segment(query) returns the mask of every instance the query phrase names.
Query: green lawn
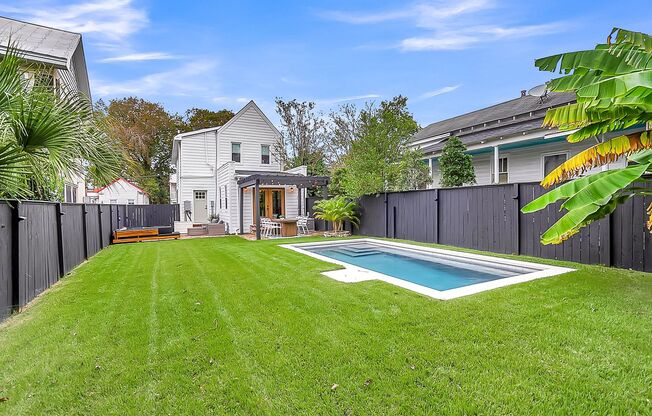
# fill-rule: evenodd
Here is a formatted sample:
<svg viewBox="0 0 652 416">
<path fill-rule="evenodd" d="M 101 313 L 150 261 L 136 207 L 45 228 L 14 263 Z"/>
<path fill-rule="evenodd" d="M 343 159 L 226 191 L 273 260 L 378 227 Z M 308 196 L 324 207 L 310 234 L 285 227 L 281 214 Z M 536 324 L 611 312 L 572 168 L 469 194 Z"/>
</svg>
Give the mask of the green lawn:
<svg viewBox="0 0 652 416">
<path fill-rule="evenodd" d="M 382 282 L 340 283 L 319 274 L 333 266 L 277 246 L 277 241 L 253 242 L 234 237 L 111 246 L 94 257 L 37 300 L 30 308 L 0 326 L 0 398 L 0 413 L 13 414 L 409 414 L 652 414 L 652 274 L 576 265 L 578 271 L 448 301 L 434 300 Z"/>
</svg>

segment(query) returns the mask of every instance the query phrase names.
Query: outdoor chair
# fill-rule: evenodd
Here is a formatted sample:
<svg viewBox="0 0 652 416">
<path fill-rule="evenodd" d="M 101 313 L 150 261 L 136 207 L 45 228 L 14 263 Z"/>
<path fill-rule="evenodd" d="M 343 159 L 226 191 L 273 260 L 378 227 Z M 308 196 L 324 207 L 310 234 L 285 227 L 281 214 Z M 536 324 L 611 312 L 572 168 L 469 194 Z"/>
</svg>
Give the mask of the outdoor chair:
<svg viewBox="0 0 652 416">
<path fill-rule="evenodd" d="M 297 219 L 297 227 L 299 235 L 307 235 L 309 234 L 308 221 L 308 217 L 306 216 L 298 216 Z"/>
<path fill-rule="evenodd" d="M 270 238 L 278 233 L 280 236 L 281 225 L 272 221 L 268 218 L 260 218 L 261 230 L 261 235 L 266 238 Z"/>
</svg>

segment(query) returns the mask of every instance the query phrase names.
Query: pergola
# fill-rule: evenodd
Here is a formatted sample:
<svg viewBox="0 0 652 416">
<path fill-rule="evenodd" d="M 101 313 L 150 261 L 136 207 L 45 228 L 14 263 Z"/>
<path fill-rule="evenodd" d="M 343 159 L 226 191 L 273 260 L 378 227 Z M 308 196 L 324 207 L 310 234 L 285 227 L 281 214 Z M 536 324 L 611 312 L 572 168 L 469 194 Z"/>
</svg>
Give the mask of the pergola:
<svg viewBox="0 0 652 416">
<path fill-rule="evenodd" d="M 328 197 L 328 189 L 329 177 L 325 176 L 307 176 L 284 172 L 256 172 L 236 171 L 237 174 L 251 174 L 238 180 L 239 192 L 239 217 L 240 233 L 244 234 L 244 224 L 243 217 L 244 209 L 243 205 L 244 199 L 244 188 L 254 187 L 253 201 L 255 214 L 256 234 L 256 239 L 260 240 L 261 236 L 260 231 L 260 201 L 259 197 L 260 193 L 260 186 L 281 186 L 292 185 L 297 187 L 299 191 L 298 204 L 298 212 L 301 212 L 301 188 L 321 187 L 324 200 Z"/>
</svg>

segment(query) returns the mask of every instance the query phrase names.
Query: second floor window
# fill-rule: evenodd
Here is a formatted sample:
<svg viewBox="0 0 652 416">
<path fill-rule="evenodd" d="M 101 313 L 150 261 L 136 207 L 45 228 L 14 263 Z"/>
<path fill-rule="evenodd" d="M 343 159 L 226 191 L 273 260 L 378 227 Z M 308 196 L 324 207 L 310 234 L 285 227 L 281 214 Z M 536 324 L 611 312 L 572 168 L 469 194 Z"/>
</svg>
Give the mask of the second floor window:
<svg viewBox="0 0 652 416">
<path fill-rule="evenodd" d="M 270 146 L 268 145 L 261 145 L 261 164 L 270 164 Z"/>
<path fill-rule="evenodd" d="M 241 162 L 241 144 L 239 143 L 232 143 L 232 161 L 235 162 Z"/>
</svg>

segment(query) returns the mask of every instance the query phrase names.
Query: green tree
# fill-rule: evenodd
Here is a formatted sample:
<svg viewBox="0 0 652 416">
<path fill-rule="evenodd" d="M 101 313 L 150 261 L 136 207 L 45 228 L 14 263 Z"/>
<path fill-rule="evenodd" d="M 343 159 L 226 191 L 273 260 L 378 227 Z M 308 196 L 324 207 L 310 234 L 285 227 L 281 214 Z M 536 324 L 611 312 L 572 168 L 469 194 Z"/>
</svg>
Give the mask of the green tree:
<svg viewBox="0 0 652 416">
<path fill-rule="evenodd" d="M 350 151 L 345 160 L 347 172 L 344 182 L 346 193 L 353 197 L 387 191 L 399 191 L 424 187 L 430 181 L 428 168 L 423 162 L 423 157 L 420 151 L 409 148 L 410 138 L 420 128 L 407 108 L 407 98 L 398 96 L 390 100 L 381 102 L 380 106 L 368 105 L 360 114 L 360 122 L 357 128 L 357 138 L 352 142 Z"/>
<path fill-rule="evenodd" d="M 443 148 L 439 163 L 441 175 L 440 184 L 444 187 L 451 187 L 462 186 L 466 184 L 472 184 L 476 182 L 475 172 L 472 161 L 472 156 L 466 153 L 466 147 L 458 137 L 454 136 L 449 138 Z"/>
<path fill-rule="evenodd" d="M 116 143 L 108 136 L 98 129 L 90 104 L 82 93 L 59 91 L 50 83 L 38 81 L 48 79 L 51 72 L 48 68 L 28 64 L 18 57 L 14 49 L 10 46 L 0 61 L 0 198 L 17 198 L 54 199 L 60 196 L 63 182 L 66 178 L 84 175 L 88 172 L 99 183 L 105 183 L 112 179 L 119 170 L 122 162 Z M 37 81 L 30 85 L 30 78 Z M 25 77 L 25 73 L 30 74 L 29 78 Z"/>
<path fill-rule="evenodd" d="M 191 108 L 185 112 L 185 120 L 184 131 L 192 131 L 201 129 L 221 126 L 227 123 L 234 115 L 232 111 L 225 109 L 214 111 L 206 109 L 196 108 Z"/>
<path fill-rule="evenodd" d="M 542 244 L 558 244 L 574 235 L 583 227 L 613 212 L 616 207 L 636 195 L 652 195 L 650 189 L 633 185 L 647 173 L 652 173 L 652 133 L 649 128 L 652 117 L 652 38 L 646 34 L 614 28 L 608 37 L 606 44 L 598 44 L 595 49 L 560 54 L 536 60 L 535 64 L 540 70 L 561 72 L 567 75 L 554 79 L 547 84 L 549 90 L 573 92 L 577 95 L 577 103 L 549 110 L 543 122 L 545 127 L 555 127 L 562 131 L 578 130 L 568 136 L 567 141 L 574 143 L 638 125 L 646 126 L 642 132 L 623 134 L 595 145 L 569 159 L 553 171 L 542 181 L 542 185 L 547 187 L 578 176 L 590 169 L 610 163 L 623 156 L 629 156 L 629 167 L 606 171 L 585 176 L 562 185 L 525 206 L 522 211 L 527 213 L 539 210 L 556 201 L 563 200 L 562 209 L 568 212 L 541 236 Z M 652 204 L 646 208 L 650 216 L 647 225 L 652 231 Z"/>
<path fill-rule="evenodd" d="M 96 107 L 103 120 L 103 125 L 108 134 L 120 141 L 128 163 L 121 175 L 135 182 L 149 193 L 151 203 L 169 203 L 169 176 L 172 171 L 171 160 L 172 139 L 184 126 L 183 120 L 178 115 L 168 113 L 160 104 L 151 102 L 135 97 L 129 97 L 120 99 L 111 100 L 107 106 L 101 100 Z"/>
</svg>

